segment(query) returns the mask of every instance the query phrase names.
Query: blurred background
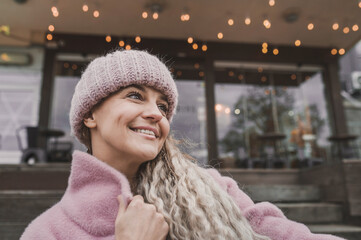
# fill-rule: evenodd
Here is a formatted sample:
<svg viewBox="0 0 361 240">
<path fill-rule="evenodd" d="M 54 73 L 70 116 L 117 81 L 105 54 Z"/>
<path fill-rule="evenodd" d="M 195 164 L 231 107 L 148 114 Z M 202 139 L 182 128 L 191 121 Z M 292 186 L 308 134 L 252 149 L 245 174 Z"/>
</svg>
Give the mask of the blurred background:
<svg viewBox="0 0 361 240">
<path fill-rule="evenodd" d="M 294 220 L 321 226 L 312 228 L 316 232 L 333 232 L 350 239 L 361 239 L 361 228 L 338 228 L 341 224 L 360 225 L 361 207 L 361 166 L 360 155 L 361 137 L 361 0 L 237 0 L 185 0 L 181 1 L 159 0 L 78 0 L 1 0 L 0 5 L 0 167 L 1 190 L 60 189 L 65 188 L 72 150 L 87 150 L 70 135 L 69 110 L 74 88 L 87 64 L 93 59 L 115 49 L 142 49 L 158 56 L 166 63 L 173 75 L 180 93 L 179 106 L 171 127 L 175 137 L 194 143 L 186 149 L 203 166 L 214 166 L 249 187 L 245 190 L 257 201 L 267 200 L 279 203 L 283 210 Z M 22 199 L 23 195 L 16 193 L 11 197 Z M 57 179 L 51 178 L 60 173 Z"/>
</svg>

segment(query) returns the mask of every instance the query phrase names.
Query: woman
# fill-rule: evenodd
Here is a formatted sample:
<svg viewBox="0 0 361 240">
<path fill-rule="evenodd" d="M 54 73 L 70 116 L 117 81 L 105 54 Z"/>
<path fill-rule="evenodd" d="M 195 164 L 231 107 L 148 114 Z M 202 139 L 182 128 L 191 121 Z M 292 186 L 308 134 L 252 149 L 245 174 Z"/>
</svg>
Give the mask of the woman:
<svg viewBox="0 0 361 240">
<path fill-rule="evenodd" d="M 91 62 L 83 74 L 75 89 L 70 110 L 70 121 L 72 132 L 88 149 L 88 153 L 74 151 L 71 171 L 68 187 L 61 201 L 38 217 L 27 228 L 20 239 L 155 239 L 309 239 L 340 239 L 329 235 L 314 235 L 303 225 L 288 220 L 279 209 L 269 203 L 254 204 L 249 197 L 238 188 L 236 182 L 229 178 L 223 177 L 214 169 L 205 170 L 201 168 L 187 155 L 181 152 L 169 134 L 171 121 L 176 109 L 178 94 L 173 78 L 164 64 L 157 58 L 143 51 L 129 50 L 110 53 Z"/>
</svg>

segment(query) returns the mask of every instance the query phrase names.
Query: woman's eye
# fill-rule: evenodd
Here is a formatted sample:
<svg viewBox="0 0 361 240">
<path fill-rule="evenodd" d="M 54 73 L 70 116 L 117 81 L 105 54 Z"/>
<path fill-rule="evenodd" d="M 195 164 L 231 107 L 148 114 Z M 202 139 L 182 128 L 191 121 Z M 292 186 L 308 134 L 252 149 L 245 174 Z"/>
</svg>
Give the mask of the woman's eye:
<svg viewBox="0 0 361 240">
<path fill-rule="evenodd" d="M 140 93 L 136 92 L 132 92 L 130 93 L 126 96 L 132 99 L 142 100 L 142 95 Z"/>
<path fill-rule="evenodd" d="M 167 106 L 163 104 L 159 104 L 158 107 L 164 114 L 167 114 L 168 110 L 168 107 Z"/>
</svg>

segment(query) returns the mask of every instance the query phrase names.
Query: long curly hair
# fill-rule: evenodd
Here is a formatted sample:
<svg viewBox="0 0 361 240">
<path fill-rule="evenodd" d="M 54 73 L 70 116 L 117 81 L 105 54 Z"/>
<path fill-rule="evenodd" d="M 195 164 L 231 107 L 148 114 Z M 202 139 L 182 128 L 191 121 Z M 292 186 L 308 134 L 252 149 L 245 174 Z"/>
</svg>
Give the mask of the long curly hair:
<svg viewBox="0 0 361 240">
<path fill-rule="evenodd" d="M 150 203 L 156 206 L 157 210 L 164 215 L 165 219 L 169 225 L 170 229 L 167 239 L 177 240 L 184 239 L 190 240 L 209 239 L 240 239 L 244 240 L 253 239 L 270 239 L 254 232 L 245 218 L 241 213 L 239 208 L 232 199 L 205 170 L 197 165 L 193 158 L 188 155 L 181 152 L 177 145 L 179 142 L 170 137 L 168 137 L 159 155 L 153 160 L 142 164 L 138 171 L 135 189 L 135 193 L 143 196 L 146 202 Z"/>
</svg>

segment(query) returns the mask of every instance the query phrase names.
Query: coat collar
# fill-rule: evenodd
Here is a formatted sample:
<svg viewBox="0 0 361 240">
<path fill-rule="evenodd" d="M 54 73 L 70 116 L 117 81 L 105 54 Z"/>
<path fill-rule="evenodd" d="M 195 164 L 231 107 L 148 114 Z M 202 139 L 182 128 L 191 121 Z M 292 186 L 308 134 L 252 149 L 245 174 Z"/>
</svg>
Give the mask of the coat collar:
<svg viewBox="0 0 361 240">
<path fill-rule="evenodd" d="M 65 213 L 69 218 L 80 226 L 89 233 L 96 236 L 106 236 L 114 234 L 114 227 L 119 205 L 116 197 L 121 193 L 128 204 L 132 196 L 129 183 L 126 177 L 115 169 L 91 155 L 80 151 L 74 151 L 70 175 L 67 189 L 62 199 L 60 204 Z"/>
</svg>

